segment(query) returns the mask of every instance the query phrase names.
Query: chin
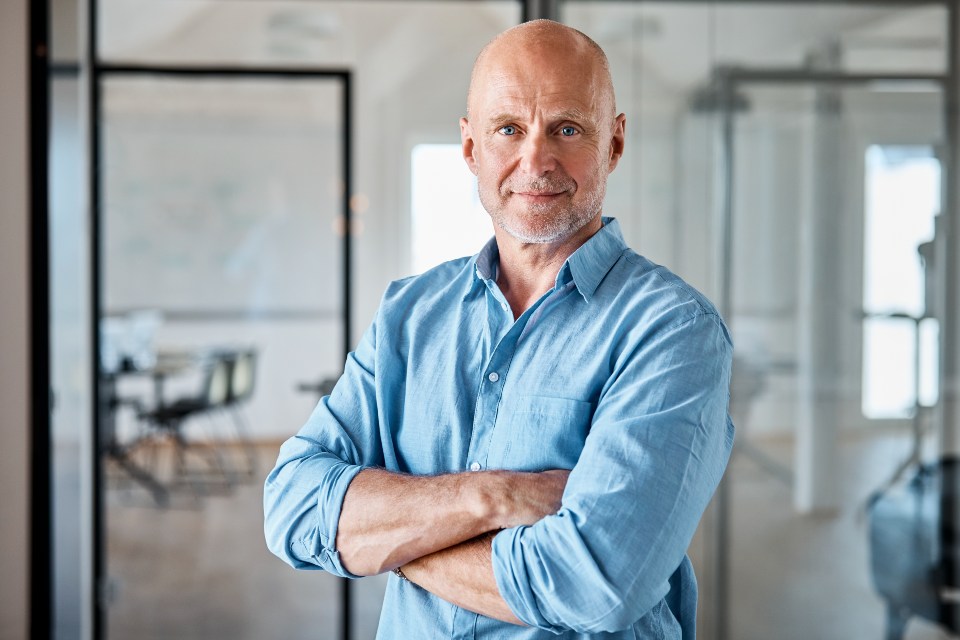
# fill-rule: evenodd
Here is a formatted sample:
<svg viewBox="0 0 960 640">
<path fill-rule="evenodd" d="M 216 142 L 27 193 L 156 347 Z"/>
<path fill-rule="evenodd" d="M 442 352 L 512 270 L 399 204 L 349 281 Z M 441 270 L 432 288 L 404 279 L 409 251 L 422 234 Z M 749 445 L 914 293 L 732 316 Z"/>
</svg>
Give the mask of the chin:
<svg viewBox="0 0 960 640">
<path fill-rule="evenodd" d="M 590 220 L 578 224 L 579 221 L 550 219 L 547 224 L 532 224 L 528 221 L 519 221 L 514 218 L 497 220 L 498 226 L 513 237 L 521 242 L 528 244 L 549 244 L 563 241 L 572 236 L 586 225 Z"/>
</svg>

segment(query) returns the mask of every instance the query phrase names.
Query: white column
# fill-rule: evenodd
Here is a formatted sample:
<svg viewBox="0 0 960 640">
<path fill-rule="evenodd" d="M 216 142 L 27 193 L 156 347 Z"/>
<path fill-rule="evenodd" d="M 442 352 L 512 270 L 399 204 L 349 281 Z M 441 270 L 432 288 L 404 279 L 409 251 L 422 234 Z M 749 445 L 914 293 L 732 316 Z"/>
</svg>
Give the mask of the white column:
<svg viewBox="0 0 960 640">
<path fill-rule="evenodd" d="M 841 381 L 839 332 L 844 306 L 841 275 L 844 269 L 841 232 L 844 210 L 843 158 L 845 152 L 842 107 L 838 90 L 827 87 L 817 89 L 817 105 L 814 119 L 811 153 L 811 200 L 801 225 L 801 266 L 798 316 L 799 342 L 798 358 L 799 390 L 795 460 L 794 506 L 801 514 L 834 509 L 837 505 L 837 438 Z"/>
</svg>

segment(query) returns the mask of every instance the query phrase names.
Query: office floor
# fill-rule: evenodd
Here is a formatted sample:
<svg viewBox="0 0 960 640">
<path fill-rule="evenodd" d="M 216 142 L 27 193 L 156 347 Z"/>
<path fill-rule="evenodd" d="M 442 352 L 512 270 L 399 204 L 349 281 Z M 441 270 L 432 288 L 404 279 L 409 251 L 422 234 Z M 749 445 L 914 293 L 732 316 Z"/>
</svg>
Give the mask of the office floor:
<svg viewBox="0 0 960 640">
<path fill-rule="evenodd" d="M 107 637 L 117 639 L 167 640 L 260 639 L 272 638 L 321 640 L 339 637 L 341 580 L 322 572 L 295 571 L 274 557 L 265 547 L 262 522 L 262 478 L 275 459 L 277 446 L 261 447 L 256 477 L 227 490 L 222 483 L 203 481 L 178 486 L 171 494 L 168 507 L 158 507 L 148 493 L 115 468 L 110 469 L 108 505 L 108 563 L 111 582 Z M 386 578 L 380 577 L 352 582 L 355 638 L 374 638 Z"/>
<path fill-rule="evenodd" d="M 112 580 L 108 638 L 179 639 L 339 638 L 338 593 L 342 582 L 321 572 L 295 572 L 268 553 L 263 542 L 260 482 L 240 486 L 229 492 L 196 493 L 187 487 L 175 494 L 168 508 L 157 508 L 146 493 L 120 476 L 113 475 L 108 503 L 109 567 Z M 792 512 L 790 488 L 760 469 L 748 456 L 737 456 L 732 465 L 731 640 L 833 640 L 880 639 L 884 637 L 884 606 L 870 585 L 866 521 L 861 508 L 866 497 L 885 479 L 907 451 L 907 439 L 899 434 L 847 439 L 841 446 L 841 507 L 835 516 L 798 517 Z M 381 577 L 353 582 L 355 639 L 373 639 L 385 580 Z M 949 637 L 930 624 L 915 619 L 907 626 L 907 640 L 941 640 Z M 787 442 L 761 442 L 764 452 L 788 463 L 792 447 Z M 267 467 L 275 457 L 275 447 L 263 447 L 260 466 Z M 700 638 L 710 640 L 709 628 L 701 628 Z M 702 585 L 702 597 L 708 598 L 707 585 Z"/>
</svg>

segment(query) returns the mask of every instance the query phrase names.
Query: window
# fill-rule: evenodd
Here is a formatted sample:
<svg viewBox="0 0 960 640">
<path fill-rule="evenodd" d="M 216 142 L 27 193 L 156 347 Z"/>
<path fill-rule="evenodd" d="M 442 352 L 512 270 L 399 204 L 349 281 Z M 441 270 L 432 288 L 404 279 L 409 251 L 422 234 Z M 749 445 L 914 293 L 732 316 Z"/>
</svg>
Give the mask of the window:
<svg viewBox="0 0 960 640">
<path fill-rule="evenodd" d="M 937 373 L 937 328 L 935 319 L 925 317 L 927 308 L 924 264 L 920 252 L 921 245 L 931 241 L 934 234 L 934 219 L 939 209 L 940 197 L 940 164 L 930 147 L 873 145 L 866 152 L 864 309 L 866 314 L 864 330 L 862 410 L 867 418 L 905 418 L 913 415 L 918 405 L 930 405 L 936 401 Z"/>
<path fill-rule="evenodd" d="M 414 147 L 411 162 L 412 263 L 413 273 L 420 273 L 445 261 L 477 253 L 492 234 L 491 220 L 479 201 L 476 179 L 464 162 L 460 144 L 421 144 Z"/>
</svg>

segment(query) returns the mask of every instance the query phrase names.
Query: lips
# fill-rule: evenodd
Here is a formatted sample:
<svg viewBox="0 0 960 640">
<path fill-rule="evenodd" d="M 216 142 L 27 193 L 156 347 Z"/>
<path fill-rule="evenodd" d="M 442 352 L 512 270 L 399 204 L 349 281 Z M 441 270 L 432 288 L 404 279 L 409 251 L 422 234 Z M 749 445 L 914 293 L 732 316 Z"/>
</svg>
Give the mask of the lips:
<svg viewBox="0 0 960 640">
<path fill-rule="evenodd" d="M 506 191 L 513 194 L 533 199 L 547 199 L 574 191 L 575 184 L 570 181 L 559 176 L 552 176 L 550 177 L 541 177 L 537 179 L 525 181 L 518 184 L 511 184 L 509 180 L 504 186 Z"/>
</svg>

